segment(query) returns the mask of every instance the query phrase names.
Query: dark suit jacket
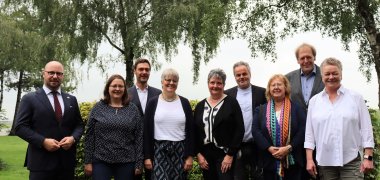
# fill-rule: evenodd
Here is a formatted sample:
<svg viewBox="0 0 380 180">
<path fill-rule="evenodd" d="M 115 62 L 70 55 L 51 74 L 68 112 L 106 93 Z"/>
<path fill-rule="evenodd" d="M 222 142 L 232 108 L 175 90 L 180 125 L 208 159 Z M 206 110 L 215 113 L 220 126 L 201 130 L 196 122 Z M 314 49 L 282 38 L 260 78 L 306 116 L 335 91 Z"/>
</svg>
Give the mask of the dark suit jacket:
<svg viewBox="0 0 380 180">
<path fill-rule="evenodd" d="M 223 104 L 218 111 L 215 117 L 214 121 L 214 125 L 212 130 L 214 138 L 215 138 L 219 146 L 222 146 L 228 148 L 228 155 L 234 156 L 240 147 L 245 131 L 242 113 L 238 101 L 234 98 L 230 96 L 226 96 Z M 197 104 L 195 110 L 194 114 L 195 124 L 195 150 L 196 154 L 204 151 L 204 146 L 203 141 L 206 136 L 204 129 L 203 116 L 206 99 L 204 99 Z"/>
<path fill-rule="evenodd" d="M 252 118 L 253 116 L 255 111 L 254 111 L 256 107 L 267 102 L 265 95 L 265 88 L 260 87 L 253 85 L 251 85 L 252 93 L 252 113 L 253 111 Z M 235 98 L 237 97 L 237 93 L 238 89 L 236 85 L 235 87 L 229 89 L 225 91 L 225 95 L 226 94 Z"/>
<path fill-rule="evenodd" d="M 31 93 L 30 93 L 22 97 L 17 115 L 16 122 L 15 131 L 17 135 L 29 143 L 26 155 L 25 165 L 32 171 L 40 171 L 51 170 L 58 167 L 60 164 L 65 168 L 69 169 L 75 167 L 76 159 L 76 143 L 67 151 L 62 149 L 62 148 L 54 152 L 48 152 L 42 145 L 45 138 L 52 138 L 58 141 L 67 136 L 73 136 L 76 142 L 79 142 L 84 129 L 77 101 L 75 97 L 66 93 L 62 92 L 62 96 L 64 104 L 64 111 L 62 120 L 59 123 L 56 119 L 55 113 L 51 104 L 43 88 Z"/>
<path fill-rule="evenodd" d="M 132 87 L 128 88 L 128 93 L 131 99 L 131 102 L 135 104 L 138 108 L 142 116 L 144 115 L 137 91 L 136 87 L 134 84 Z M 148 103 L 149 99 L 160 94 L 161 94 L 161 90 L 158 89 L 151 86 L 149 86 L 148 89 L 147 101 Z"/>
<path fill-rule="evenodd" d="M 275 169 L 275 158 L 269 153 L 268 148 L 273 145 L 269 132 L 266 126 L 266 110 L 267 104 L 265 104 L 260 106 L 255 109 L 255 114 L 253 119 L 253 123 L 252 130 L 255 141 L 259 148 L 260 149 L 259 154 L 259 161 L 264 169 L 272 170 Z M 305 112 L 295 103 L 291 102 L 291 139 L 290 143 L 293 149 L 291 153 L 295 159 L 296 163 L 297 163 L 302 167 L 304 166 L 304 162 L 303 154 L 305 150 L 303 148 L 305 132 L 306 116 Z"/>
<path fill-rule="evenodd" d="M 154 118 L 157 106 L 159 96 L 155 96 L 148 101 L 146 108 L 146 113 L 144 117 L 144 143 L 143 141 L 144 147 L 144 159 L 149 159 L 153 160 L 154 156 Z M 186 158 L 189 156 L 194 156 L 194 132 L 193 127 L 194 129 L 192 109 L 190 105 L 189 100 L 181 96 L 179 96 L 186 119 L 185 126 L 185 141 L 184 139 L 185 145 L 184 153 L 183 157 Z"/>
<path fill-rule="evenodd" d="M 287 74 L 286 76 L 290 82 L 291 86 L 291 99 L 292 101 L 298 103 L 307 113 L 307 105 L 304 100 L 302 92 L 301 77 L 301 71 L 302 70 L 298 69 Z M 324 89 L 324 85 L 322 81 L 320 69 L 317 65 L 315 65 L 316 69 L 316 73 L 314 81 L 313 86 L 309 100 L 316 94 L 320 92 Z"/>
</svg>

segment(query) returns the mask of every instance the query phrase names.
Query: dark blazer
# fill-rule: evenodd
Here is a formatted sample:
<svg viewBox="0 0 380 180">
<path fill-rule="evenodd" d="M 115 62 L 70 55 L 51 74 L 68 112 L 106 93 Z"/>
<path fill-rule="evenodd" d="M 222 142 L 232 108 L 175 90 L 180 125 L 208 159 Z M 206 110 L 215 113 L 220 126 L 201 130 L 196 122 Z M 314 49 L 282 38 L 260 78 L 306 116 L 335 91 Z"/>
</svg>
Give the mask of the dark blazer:
<svg viewBox="0 0 380 180">
<path fill-rule="evenodd" d="M 51 170 L 58 167 L 61 162 L 64 168 L 70 169 L 75 167 L 76 159 L 76 143 L 67 151 L 62 149 L 62 148 L 54 152 L 48 152 L 43 146 L 43 142 L 45 138 L 52 138 L 58 141 L 67 136 L 73 136 L 76 142 L 79 142 L 84 129 L 83 127 L 83 123 L 76 98 L 73 96 L 63 92 L 61 93 L 64 104 L 64 112 L 61 122 L 57 122 L 54 110 L 43 88 L 41 88 L 35 92 L 30 93 L 24 96 L 21 100 L 16 119 L 15 133 L 20 137 L 29 143 L 28 145 L 25 162 L 25 167 L 26 165 L 30 171 L 42 171 Z"/>
<path fill-rule="evenodd" d="M 298 103 L 307 113 L 307 109 L 308 105 L 305 103 L 304 98 L 302 93 L 301 74 L 301 69 L 297 69 L 287 74 L 286 75 L 291 85 L 291 99 L 292 101 Z M 317 65 L 315 65 L 316 69 L 316 73 L 314 81 L 313 86 L 309 100 L 316 94 L 320 93 L 324 88 L 324 83 L 323 85 L 320 69 Z"/>
<path fill-rule="evenodd" d="M 266 126 L 266 112 L 267 104 L 263 104 L 265 105 L 261 105 L 255 109 L 255 114 L 253 119 L 253 123 L 252 130 L 255 141 L 259 148 L 260 149 L 259 154 L 259 161 L 264 169 L 268 169 L 271 170 L 275 169 L 275 158 L 269 153 L 268 148 L 273 145 L 269 132 Z M 295 159 L 296 163 L 297 163 L 302 167 L 304 166 L 304 162 L 303 156 L 304 150 L 303 146 L 305 133 L 306 115 L 304 111 L 295 103 L 291 102 L 291 141 L 290 143 L 293 149 L 291 153 Z"/>
<path fill-rule="evenodd" d="M 224 100 L 223 104 L 218 111 L 216 115 L 214 120 L 214 124 L 212 132 L 219 146 L 222 146 L 228 148 L 228 155 L 234 156 L 240 147 L 244 134 L 245 130 L 244 125 L 243 118 L 240 106 L 237 100 L 232 97 L 227 95 Z M 204 99 L 197 104 L 195 110 L 194 114 L 195 126 L 195 150 L 196 154 L 204 152 L 204 146 L 203 142 L 206 136 L 204 129 L 203 116 L 206 99 Z"/>
<path fill-rule="evenodd" d="M 144 115 L 137 91 L 136 87 L 134 84 L 132 87 L 128 88 L 128 93 L 131 99 L 131 102 L 135 104 L 138 108 L 142 116 Z M 161 90 L 158 89 L 151 86 L 149 86 L 148 89 L 147 101 L 148 103 L 149 99 L 160 94 L 161 94 Z"/>
<path fill-rule="evenodd" d="M 148 101 L 146 108 L 144 119 L 144 141 L 143 139 L 144 148 L 143 146 L 144 152 L 144 159 L 149 159 L 153 160 L 154 156 L 154 118 L 157 106 L 159 96 L 155 96 Z M 189 156 L 194 156 L 194 132 L 193 127 L 194 129 L 192 110 L 190 105 L 189 100 L 181 96 L 179 96 L 185 115 L 186 119 L 185 126 L 185 140 L 184 158 L 187 158 Z"/>
<path fill-rule="evenodd" d="M 260 86 L 251 85 L 252 95 L 252 113 L 253 111 L 252 118 L 253 116 L 255 111 L 254 111 L 256 107 L 267 102 L 265 95 L 265 88 L 259 87 Z M 234 87 L 229 89 L 225 91 L 225 95 L 226 94 L 235 98 L 237 97 L 237 95 L 238 87 L 236 86 Z"/>
</svg>

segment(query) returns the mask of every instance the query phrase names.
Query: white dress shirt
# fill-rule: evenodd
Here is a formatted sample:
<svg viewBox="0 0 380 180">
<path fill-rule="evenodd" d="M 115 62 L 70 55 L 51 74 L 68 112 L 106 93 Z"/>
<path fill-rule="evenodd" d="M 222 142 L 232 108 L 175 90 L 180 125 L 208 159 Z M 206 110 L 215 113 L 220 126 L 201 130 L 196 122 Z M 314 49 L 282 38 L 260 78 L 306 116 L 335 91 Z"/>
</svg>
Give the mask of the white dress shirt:
<svg viewBox="0 0 380 180">
<path fill-rule="evenodd" d="M 50 90 L 47 86 L 43 85 L 43 89 L 47 96 L 52 106 L 55 112 L 54 100 L 53 93 L 52 95 L 52 90 Z M 57 91 L 57 97 L 61 107 L 62 115 L 63 117 L 64 113 L 64 107 L 65 109 L 63 99 L 61 94 L 61 90 L 60 87 Z"/>
<path fill-rule="evenodd" d="M 369 112 L 361 95 L 351 90 L 344 88 L 342 85 L 338 90 L 338 95 L 334 103 L 330 102 L 328 94 L 324 90 L 316 95 L 310 100 L 307 117 L 304 147 L 310 149 L 316 149 L 316 159 L 319 166 L 342 166 L 348 163 L 357 157 L 359 152 L 361 152 L 363 148 L 374 148 L 374 143 L 372 126 Z"/>
<path fill-rule="evenodd" d="M 243 142 L 248 142 L 253 141 L 252 130 L 253 113 L 252 102 L 252 89 L 250 85 L 249 88 L 244 89 L 238 88 L 237 90 L 237 94 L 236 98 L 238 101 L 242 111 L 244 122 L 245 129 L 245 133 L 243 138 Z"/>
<path fill-rule="evenodd" d="M 137 92 L 140 102 L 143 112 L 143 114 L 145 114 L 145 110 L 147 102 L 148 92 L 148 85 L 146 88 L 142 89 L 141 89 L 136 85 Z"/>
</svg>

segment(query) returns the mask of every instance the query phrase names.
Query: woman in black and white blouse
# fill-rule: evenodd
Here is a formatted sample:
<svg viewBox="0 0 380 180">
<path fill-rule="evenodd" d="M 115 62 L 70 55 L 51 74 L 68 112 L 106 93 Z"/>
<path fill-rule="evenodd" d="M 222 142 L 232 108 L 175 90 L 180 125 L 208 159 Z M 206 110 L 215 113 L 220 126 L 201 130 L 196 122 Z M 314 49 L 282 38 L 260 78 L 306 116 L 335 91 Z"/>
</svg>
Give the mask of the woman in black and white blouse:
<svg viewBox="0 0 380 180">
<path fill-rule="evenodd" d="M 222 69 L 212 69 L 208 76 L 208 88 L 210 93 L 209 97 L 199 102 L 195 109 L 194 116 L 196 128 L 195 129 L 195 142 L 198 161 L 203 173 L 204 180 L 214 179 L 233 180 L 233 175 L 232 170 L 233 160 L 241 144 L 244 134 L 244 126 L 242 113 L 238 101 L 234 98 L 224 94 L 224 90 L 226 75 Z"/>
<path fill-rule="evenodd" d="M 143 122 L 138 109 L 133 103 L 129 103 L 125 81 L 123 77 L 119 75 L 112 75 L 107 81 L 103 94 L 104 96 L 102 100 L 96 103 L 90 113 L 89 120 L 85 137 L 84 149 L 85 153 L 85 171 L 86 175 L 92 175 L 93 179 L 111 179 L 113 176 L 115 180 L 122 179 L 133 179 L 135 173 L 141 173 L 143 162 Z"/>
<path fill-rule="evenodd" d="M 162 74 L 161 78 L 162 88 L 162 94 L 152 98 L 148 101 L 145 112 L 144 121 L 144 164 L 146 169 L 152 169 L 152 179 L 157 180 L 166 179 L 185 180 L 187 176 L 187 172 L 192 168 L 192 160 L 194 146 L 193 143 L 193 119 L 191 107 L 189 101 L 185 98 L 176 94 L 179 77 L 177 72 L 173 69 L 166 69 Z"/>
</svg>

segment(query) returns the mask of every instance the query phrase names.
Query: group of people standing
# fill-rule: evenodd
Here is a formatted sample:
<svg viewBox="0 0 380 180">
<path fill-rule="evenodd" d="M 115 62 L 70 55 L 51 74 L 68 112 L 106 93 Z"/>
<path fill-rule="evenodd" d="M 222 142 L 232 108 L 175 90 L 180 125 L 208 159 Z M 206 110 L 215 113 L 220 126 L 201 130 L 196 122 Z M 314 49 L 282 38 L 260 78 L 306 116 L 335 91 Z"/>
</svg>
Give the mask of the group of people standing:
<svg viewBox="0 0 380 180">
<path fill-rule="evenodd" d="M 146 59 L 137 59 L 134 64 L 135 84 L 129 88 L 122 76 L 113 74 L 107 81 L 103 93 L 103 97 L 91 110 L 85 132 L 85 174 L 95 179 L 148 179 L 159 180 L 186 179 L 196 157 L 204 179 L 236 180 L 261 179 L 271 180 L 282 179 L 302 180 L 311 178 L 330 179 L 363 179 L 363 174 L 373 170 L 373 154 L 374 142 L 371 121 L 368 110 L 361 95 L 342 86 L 342 63 L 334 58 L 325 58 L 320 67 L 315 65 L 316 51 L 314 47 L 308 44 L 302 44 L 294 51 L 300 68 L 285 75 L 277 74 L 270 77 L 266 89 L 251 84 L 251 70 L 248 63 L 241 61 L 234 64 L 233 71 L 237 86 L 225 91 L 226 73 L 221 69 L 214 69 L 209 72 L 207 80 L 209 96 L 199 102 L 193 112 L 188 99 L 176 93 L 179 80 L 179 73 L 171 68 L 163 71 L 161 78 L 161 90 L 148 85 L 151 67 L 150 62 Z M 73 179 L 74 175 L 76 144 L 84 131 L 84 127 L 75 97 L 64 93 L 60 87 L 63 77 L 63 65 L 55 60 L 47 63 L 43 71 L 44 87 L 38 91 L 25 95 L 22 99 L 17 117 L 16 134 L 29 142 L 25 164 L 30 171 L 30 179 Z"/>
</svg>

